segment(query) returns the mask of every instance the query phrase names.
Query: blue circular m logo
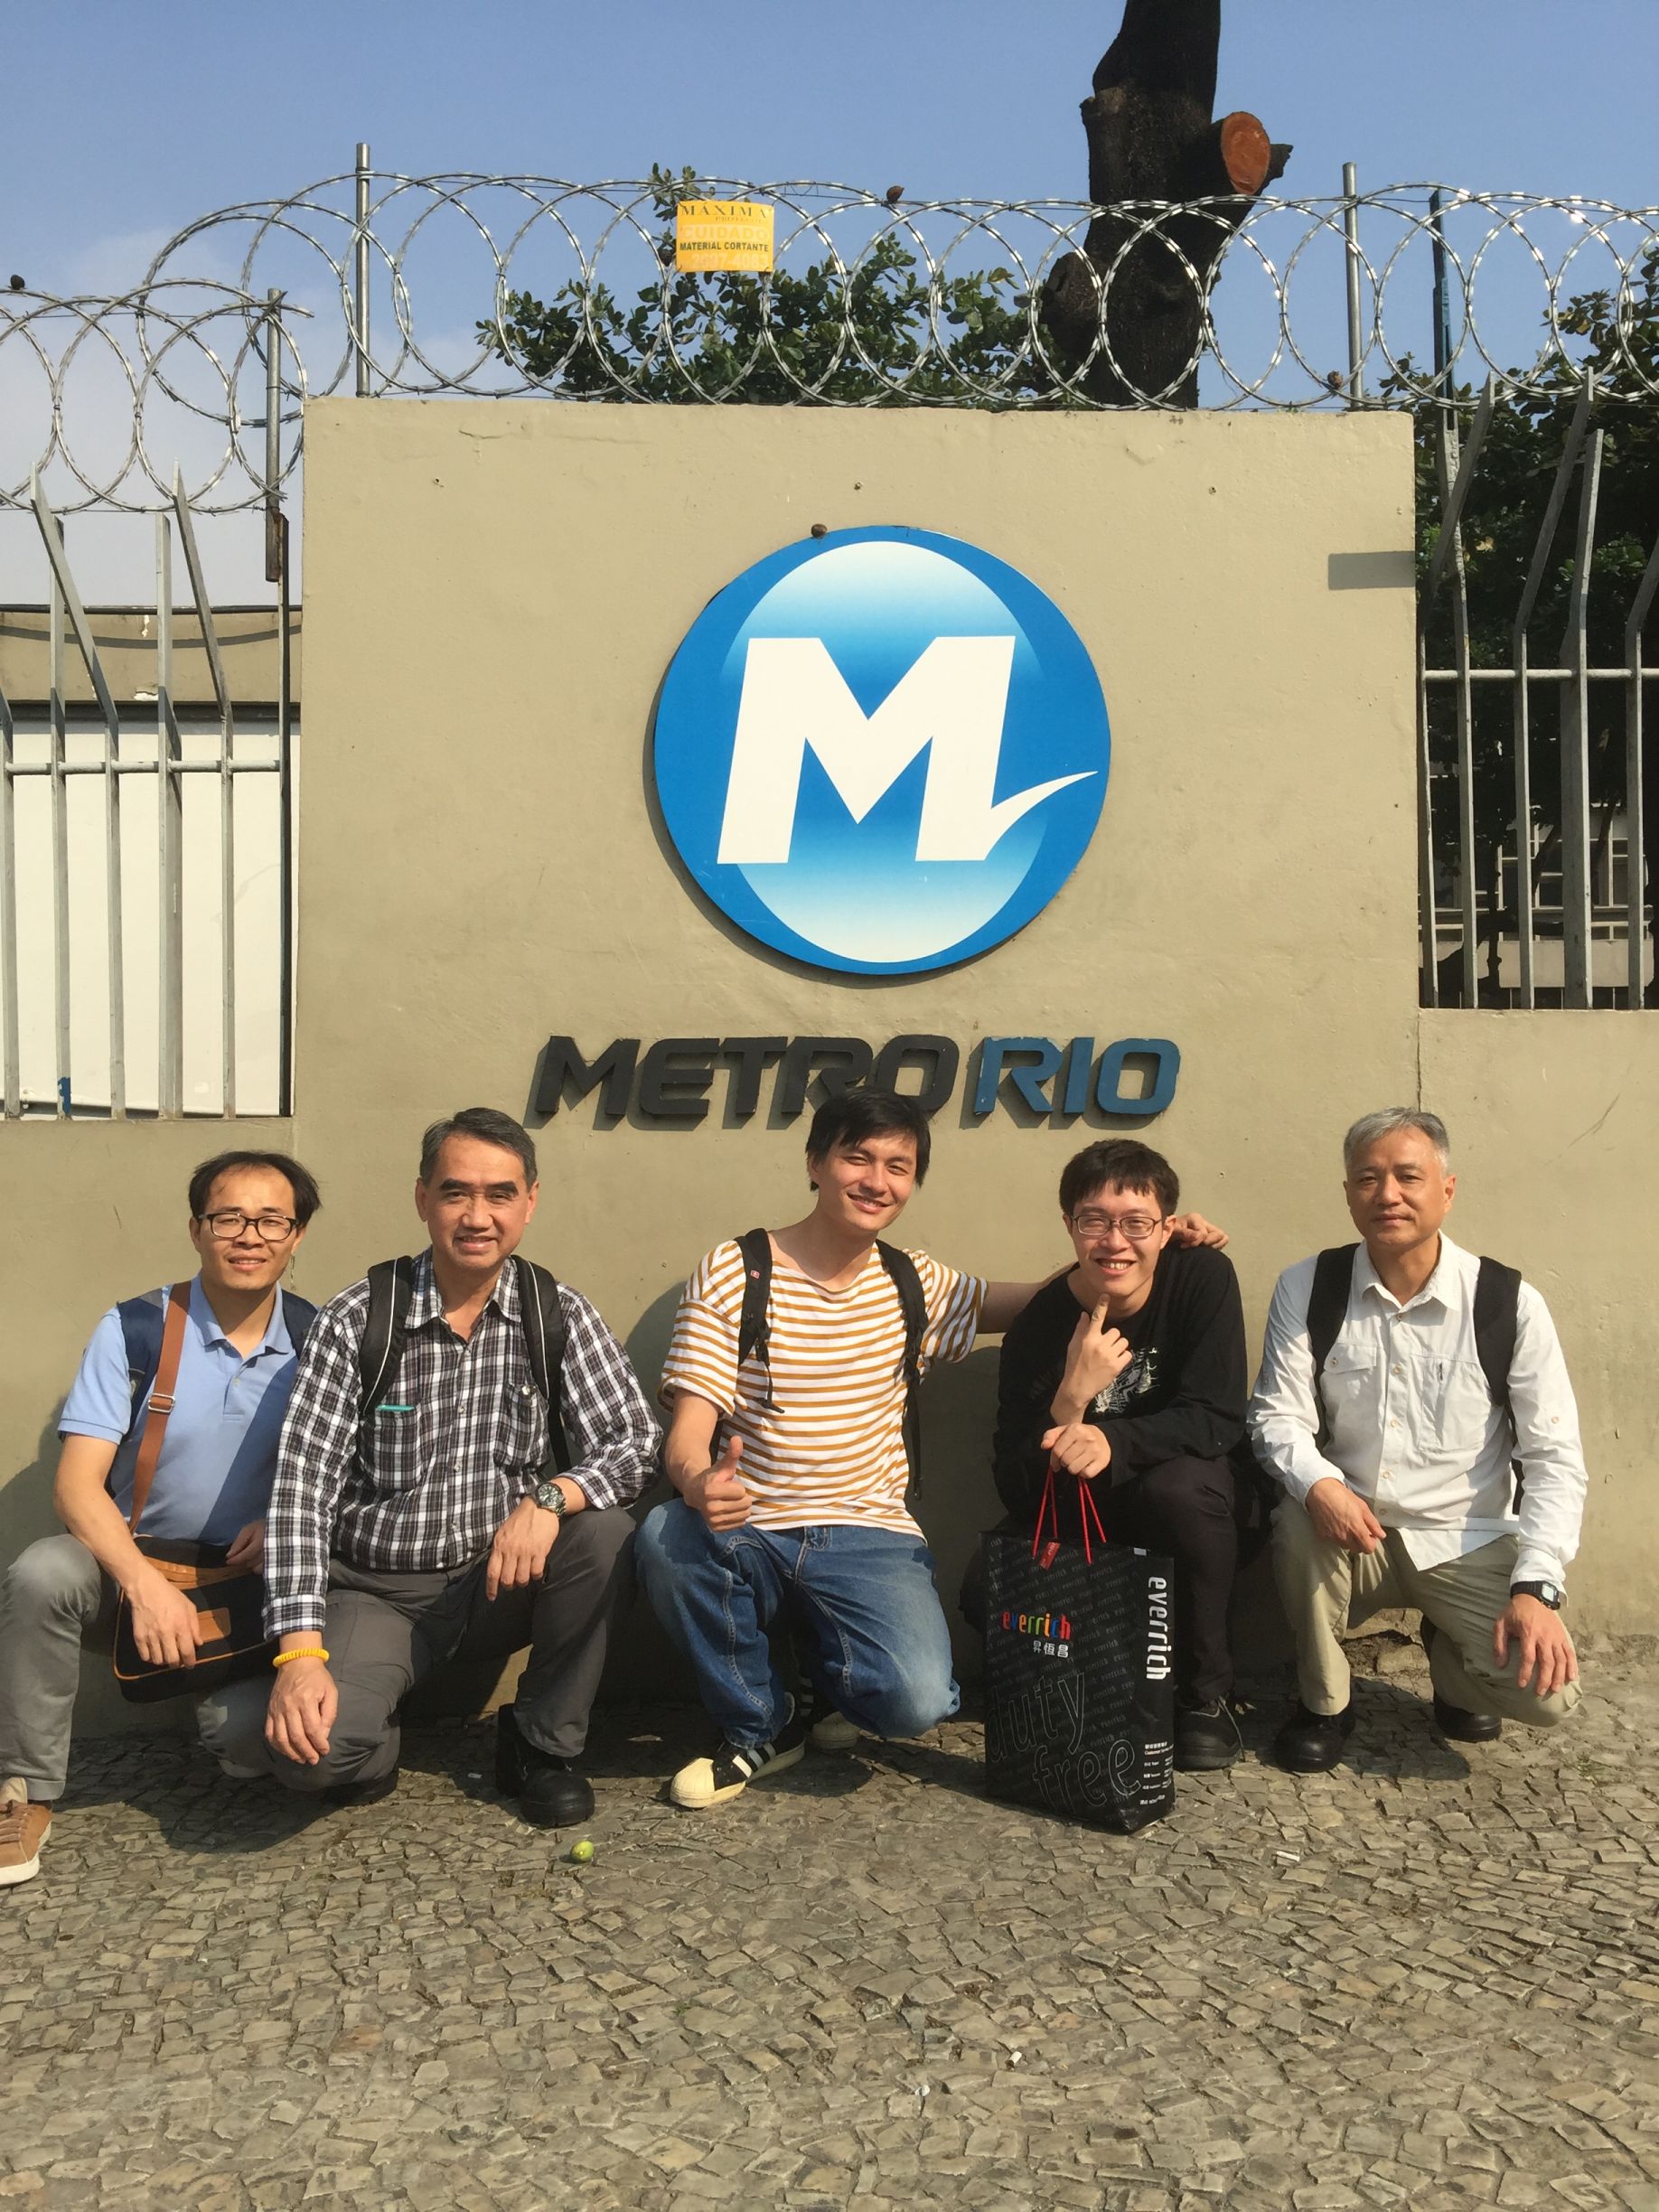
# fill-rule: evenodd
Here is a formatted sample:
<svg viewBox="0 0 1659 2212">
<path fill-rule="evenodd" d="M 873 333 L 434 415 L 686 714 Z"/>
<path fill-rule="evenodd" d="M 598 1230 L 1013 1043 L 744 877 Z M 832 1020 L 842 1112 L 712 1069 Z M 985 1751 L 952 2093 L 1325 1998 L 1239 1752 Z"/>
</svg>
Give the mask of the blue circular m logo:
<svg viewBox="0 0 1659 2212">
<path fill-rule="evenodd" d="M 756 564 L 716 597 L 691 628 L 671 663 L 656 716 L 655 779 L 669 832 L 687 867 L 715 904 L 755 939 L 818 967 L 863 973 L 913 973 L 956 963 L 1006 940 L 1052 900 L 1085 849 L 1101 811 L 1111 755 L 1108 720 L 1099 681 L 1077 633 L 1043 592 L 1002 562 L 961 540 L 883 526 L 839 532 L 789 547 Z"/>
</svg>

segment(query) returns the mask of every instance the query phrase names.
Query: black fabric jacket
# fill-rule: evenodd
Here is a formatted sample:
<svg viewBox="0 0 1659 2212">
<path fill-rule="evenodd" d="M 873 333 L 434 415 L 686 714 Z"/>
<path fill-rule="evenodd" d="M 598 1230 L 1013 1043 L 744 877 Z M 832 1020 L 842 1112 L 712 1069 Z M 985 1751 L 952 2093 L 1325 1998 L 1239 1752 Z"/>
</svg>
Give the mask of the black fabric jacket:
<svg viewBox="0 0 1659 2212">
<path fill-rule="evenodd" d="M 1219 1250 L 1170 1245 L 1158 1258 L 1150 1294 L 1141 1310 L 1117 1324 L 1135 1354 L 1101 1408 L 1099 1399 L 1086 1417 L 1109 1435 L 1113 1457 L 1102 1481 L 1120 1486 L 1159 1463 L 1179 1457 L 1222 1458 L 1242 1439 L 1249 1384 L 1241 1297 L 1232 1264 Z M 1027 1526 L 1035 1524 L 1048 1461 L 1038 1439 L 1054 1424 L 1050 1404 L 1060 1383 L 1072 1336 L 1083 1314 L 1067 1277 L 1058 1278 L 1038 1292 L 1006 1333 L 1000 1363 L 993 1466 L 998 1492 L 1009 1514 Z"/>
</svg>

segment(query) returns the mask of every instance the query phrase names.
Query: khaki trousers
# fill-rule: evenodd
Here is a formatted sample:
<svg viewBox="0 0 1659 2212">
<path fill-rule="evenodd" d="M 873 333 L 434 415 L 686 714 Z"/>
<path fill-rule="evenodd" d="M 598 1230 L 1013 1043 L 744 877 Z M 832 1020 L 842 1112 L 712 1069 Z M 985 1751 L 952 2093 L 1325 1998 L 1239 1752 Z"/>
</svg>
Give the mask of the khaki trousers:
<svg viewBox="0 0 1659 2212">
<path fill-rule="evenodd" d="M 1349 1702 L 1351 1677 L 1341 1633 L 1383 1609 L 1415 1608 L 1437 1628 L 1429 1668 L 1435 1692 L 1453 1706 L 1548 1729 L 1561 1721 L 1579 1703 L 1580 1686 L 1574 1681 L 1544 1699 L 1516 1684 L 1521 1655 L 1513 1638 L 1506 1664 L 1500 1669 L 1492 1650 L 1494 1626 L 1505 1607 L 1518 1548 L 1514 1537 L 1504 1537 L 1445 1563 L 1427 1570 L 1414 1566 L 1397 1531 L 1371 1554 L 1356 1554 L 1318 1538 L 1305 1507 L 1287 1497 L 1276 1511 L 1273 1533 L 1274 1570 L 1280 1598 L 1295 1636 L 1299 1695 L 1314 1714 L 1338 1714 Z"/>
</svg>

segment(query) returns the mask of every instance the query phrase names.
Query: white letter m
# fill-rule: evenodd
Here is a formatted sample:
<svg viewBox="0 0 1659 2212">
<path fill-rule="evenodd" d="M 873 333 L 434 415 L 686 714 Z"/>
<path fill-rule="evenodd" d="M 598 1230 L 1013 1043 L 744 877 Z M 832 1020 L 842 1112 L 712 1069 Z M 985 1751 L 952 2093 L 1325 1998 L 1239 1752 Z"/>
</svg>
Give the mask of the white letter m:
<svg viewBox="0 0 1659 2212">
<path fill-rule="evenodd" d="M 866 716 L 820 638 L 753 639 L 748 648 L 717 859 L 722 864 L 778 863 L 789 860 L 804 755 L 810 746 L 855 822 L 861 822 L 923 748 L 931 746 L 915 854 L 916 861 L 983 861 L 1009 827 L 1049 795 L 1094 771 L 1064 776 L 993 801 L 1015 642 L 1012 637 L 939 637 L 929 645 L 871 715 Z"/>
</svg>

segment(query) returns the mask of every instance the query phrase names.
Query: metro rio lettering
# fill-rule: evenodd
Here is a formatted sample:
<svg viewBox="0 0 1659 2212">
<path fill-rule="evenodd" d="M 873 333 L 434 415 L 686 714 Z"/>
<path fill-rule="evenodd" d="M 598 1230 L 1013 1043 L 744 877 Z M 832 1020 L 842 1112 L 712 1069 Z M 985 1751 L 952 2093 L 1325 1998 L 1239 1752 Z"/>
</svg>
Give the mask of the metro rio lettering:
<svg viewBox="0 0 1659 2212">
<path fill-rule="evenodd" d="M 910 1092 L 931 1114 L 948 1105 L 957 1092 L 963 1048 L 942 1035 L 912 1033 L 896 1036 L 879 1047 L 851 1036 L 676 1036 L 644 1045 L 638 1037 L 617 1037 L 589 1059 L 571 1035 L 549 1036 L 533 1086 L 533 1112 L 551 1118 L 567 1103 L 598 1092 L 597 1120 L 607 1126 L 635 1113 L 648 1123 L 684 1126 L 706 1120 L 718 1067 L 727 1071 L 725 1108 L 729 1121 L 746 1121 L 760 1111 L 764 1077 L 774 1070 L 770 1105 L 773 1121 L 792 1121 L 807 1110 L 810 1096 L 872 1080 L 878 1087 Z M 970 1049 L 968 1092 L 970 1113 L 980 1121 L 1001 1107 L 1017 1118 L 1063 1121 L 1079 1116 L 1146 1120 L 1164 1111 L 1173 1101 L 1180 1065 L 1177 1045 L 1167 1038 L 1123 1037 L 1098 1051 L 1095 1038 L 1077 1036 L 1062 1043 L 1037 1036 L 989 1036 Z"/>
</svg>

